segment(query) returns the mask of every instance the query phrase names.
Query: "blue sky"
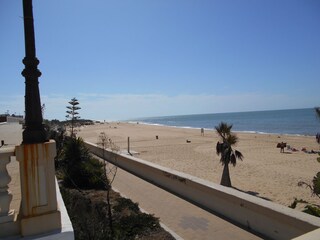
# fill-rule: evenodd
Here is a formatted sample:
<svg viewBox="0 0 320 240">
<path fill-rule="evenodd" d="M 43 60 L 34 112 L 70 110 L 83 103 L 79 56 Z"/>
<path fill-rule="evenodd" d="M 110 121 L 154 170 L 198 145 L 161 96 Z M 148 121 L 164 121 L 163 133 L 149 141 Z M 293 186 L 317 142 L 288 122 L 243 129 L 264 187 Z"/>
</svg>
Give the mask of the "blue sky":
<svg viewBox="0 0 320 240">
<path fill-rule="evenodd" d="M 120 120 L 151 116 L 247 111 L 314 107 L 320 105 L 319 91 L 320 87 L 320 1 L 316 0 L 207 0 L 125 0 L 121 1 L 97 0 L 88 1 L 80 0 L 33 0 L 37 56 L 39 60 L 41 101 L 46 105 L 45 118 L 64 120 L 67 102 L 74 97 L 78 98 L 81 107 L 80 114 L 83 118 L 114 120 Z M 24 114 L 24 78 L 20 75 L 23 69 L 24 41 L 22 4 L 20 0 L 1 0 L 0 5 L 0 113 L 6 112 Z"/>
</svg>

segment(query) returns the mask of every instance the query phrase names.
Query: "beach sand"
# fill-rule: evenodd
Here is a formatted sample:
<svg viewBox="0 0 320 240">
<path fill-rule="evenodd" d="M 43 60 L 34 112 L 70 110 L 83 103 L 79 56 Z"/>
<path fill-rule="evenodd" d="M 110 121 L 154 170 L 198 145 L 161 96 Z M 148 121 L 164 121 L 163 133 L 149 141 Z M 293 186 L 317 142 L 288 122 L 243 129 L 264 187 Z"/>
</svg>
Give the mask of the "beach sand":
<svg viewBox="0 0 320 240">
<path fill-rule="evenodd" d="M 230 166 L 230 174 L 233 187 L 241 191 L 287 206 L 293 202 L 294 198 L 303 199 L 311 203 L 319 204 L 319 199 L 311 194 L 311 190 L 297 185 L 299 181 L 311 182 L 316 173 L 320 170 L 320 164 L 316 159 L 319 155 L 305 153 L 300 149 L 319 150 L 319 145 L 315 142 L 315 137 L 269 134 L 237 133 L 240 141 L 235 148 L 243 153 L 245 159 L 237 163 L 236 167 Z M 106 123 L 82 127 L 77 135 L 93 143 L 97 143 L 99 134 L 104 131 L 122 150 L 127 150 L 127 138 L 130 137 L 130 146 L 131 152 L 138 152 L 136 157 L 219 184 L 223 168 L 216 153 L 215 148 L 218 138 L 217 134 L 212 130 L 205 130 L 205 135 L 201 136 L 200 129 L 189 129 L 128 123 Z M 10 146 L 21 143 L 22 128 L 19 124 L 0 125 L 0 139 Z M 283 141 L 300 151 L 294 152 L 285 149 L 285 153 L 280 153 L 280 149 L 276 147 L 277 143 Z M 192 141 L 187 144 L 186 140 Z"/>
<path fill-rule="evenodd" d="M 241 191 L 287 206 L 291 204 L 295 198 L 303 199 L 311 203 L 319 204 L 319 199 L 311 194 L 311 190 L 297 185 L 299 181 L 311 182 L 316 173 L 320 170 L 320 165 L 317 161 L 318 154 L 309 154 L 301 151 L 302 147 L 308 150 L 319 150 L 319 145 L 315 142 L 315 137 L 269 134 L 237 133 L 240 141 L 235 148 L 244 154 L 244 161 L 239 161 L 235 167 L 230 165 L 230 174 L 233 187 Z M 214 130 L 205 130 L 205 135 L 201 136 L 200 129 L 189 129 L 120 122 L 122 123 L 105 123 L 82 127 L 77 135 L 88 141 L 97 144 L 99 134 L 104 131 L 122 151 L 127 149 L 127 140 L 130 136 L 130 150 L 138 153 L 136 157 L 219 184 L 223 169 L 215 150 L 216 143 L 219 139 Z M 294 152 L 285 149 L 285 153 L 280 153 L 280 149 L 276 148 L 277 142 L 285 142 L 300 151 Z"/>
</svg>

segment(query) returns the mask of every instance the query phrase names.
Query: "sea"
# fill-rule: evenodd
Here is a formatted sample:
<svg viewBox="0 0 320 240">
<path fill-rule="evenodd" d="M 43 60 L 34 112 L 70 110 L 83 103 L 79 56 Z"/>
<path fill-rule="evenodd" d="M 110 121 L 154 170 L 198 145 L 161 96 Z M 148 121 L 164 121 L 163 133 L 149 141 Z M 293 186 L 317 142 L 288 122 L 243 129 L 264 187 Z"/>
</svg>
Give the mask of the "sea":
<svg viewBox="0 0 320 240">
<path fill-rule="evenodd" d="M 202 128 L 212 130 L 221 122 L 225 122 L 233 125 L 232 130 L 236 132 L 245 132 L 267 134 L 280 134 L 299 135 L 314 136 L 320 132 L 320 119 L 316 114 L 314 108 L 308 108 L 304 109 L 273 110 L 263 111 L 238 112 L 228 113 L 197 114 L 187 115 L 154 117 L 135 119 L 131 122 L 138 122 L 144 124 L 159 125 L 186 128 Z"/>
</svg>

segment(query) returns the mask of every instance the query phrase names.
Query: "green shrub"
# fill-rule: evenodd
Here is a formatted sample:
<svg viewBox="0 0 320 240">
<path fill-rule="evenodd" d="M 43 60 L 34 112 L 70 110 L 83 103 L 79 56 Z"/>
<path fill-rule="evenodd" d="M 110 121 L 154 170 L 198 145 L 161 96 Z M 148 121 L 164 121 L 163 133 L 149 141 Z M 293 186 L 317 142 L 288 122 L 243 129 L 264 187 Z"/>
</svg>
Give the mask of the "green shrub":
<svg viewBox="0 0 320 240">
<path fill-rule="evenodd" d="M 320 172 L 318 172 L 314 177 L 312 181 L 313 185 L 313 193 L 318 196 L 320 197 Z"/>
<path fill-rule="evenodd" d="M 70 138 L 65 141 L 61 162 L 61 166 L 63 170 L 63 181 L 65 186 L 73 188 L 86 189 L 108 189 L 108 182 L 103 165 L 100 161 L 92 157 L 89 152 L 81 138 Z"/>
<path fill-rule="evenodd" d="M 303 211 L 304 212 L 317 217 L 320 217 L 320 208 L 318 206 L 312 205 L 307 205 Z"/>
<path fill-rule="evenodd" d="M 142 213 L 139 210 L 138 204 L 133 202 L 129 199 L 122 198 L 119 194 L 114 192 L 111 189 L 111 202 L 117 207 L 113 214 L 114 228 L 114 233 L 113 235 L 109 227 L 108 208 L 108 204 L 105 200 L 107 197 L 107 191 L 85 190 L 81 191 L 81 192 L 76 189 L 72 189 L 61 187 L 60 189 L 74 229 L 75 239 L 101 239 L 105 240 L 109 239 L 116 240 L 150 239 L 161 240 L 166 239 L 171 240 L 175 239 L 171 235 L 162 229 L 159 223 L 159 219 L 148 214 Z"/>
<path fill-rule="evenodd" d="M 298 200 L 299 199 L 295 198 L 294 202 L 290 205 L 287 207 L 294 209 L 295 209 L 298 203 L 309 203 L 307 202 L 306 201 L 302 199 Z"/>
<path fill-rule="evenodd" d="M 139 207 L 138 204 L 133 202 L 129 199 L 123 198 L 119 198 L 117 202 L 117 205 L 113 207 L 113 210 L 117 212 L 120 212 L 126 209 L 127 209 L 136 213 L 140 212 L 139 211 Z"/>
<path fill-rule="evenodd" d="M 153 216 L 149 214 L 141 213 L 137 214 L 132 214 L 128 216 L 124 217 L 121 218 L 119 223 L 115 226 L 116 230 L 120 230 L 121 231 L 116 231 L 116 236 L 117 236 L 121 239 L 135 239 L 138 237 L 137 236 L 146 234 L 147 231 L 151 231 L 155 229 L 160 228 L 160 225 L 158 219 Z"/>
</svg>

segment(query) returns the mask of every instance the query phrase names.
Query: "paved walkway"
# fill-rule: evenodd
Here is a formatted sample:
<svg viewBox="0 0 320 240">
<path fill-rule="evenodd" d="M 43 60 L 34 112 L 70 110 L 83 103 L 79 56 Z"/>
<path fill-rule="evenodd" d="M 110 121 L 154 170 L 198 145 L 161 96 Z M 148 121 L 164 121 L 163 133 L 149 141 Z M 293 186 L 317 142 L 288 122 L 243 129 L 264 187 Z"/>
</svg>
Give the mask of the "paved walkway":
<svg viewBox="0 0 320 240">
<path fill-rule="evenodd" d="M 140 207 L 147 212 L 152 214 L 161 219 L 159 220 L 183 239 L 202 240 L 222 239 L 226 240 L 231 239 L 233 240 L 238 239 L 246 240 L 253 239 L 262 239 L 200 208 L 165 191 L 125 171 L 118 168 L 118 171 L 114 182 L 112 186 L 124 196 L 130 198 L 133 202 L 138 202 Z"/>
</svg>

